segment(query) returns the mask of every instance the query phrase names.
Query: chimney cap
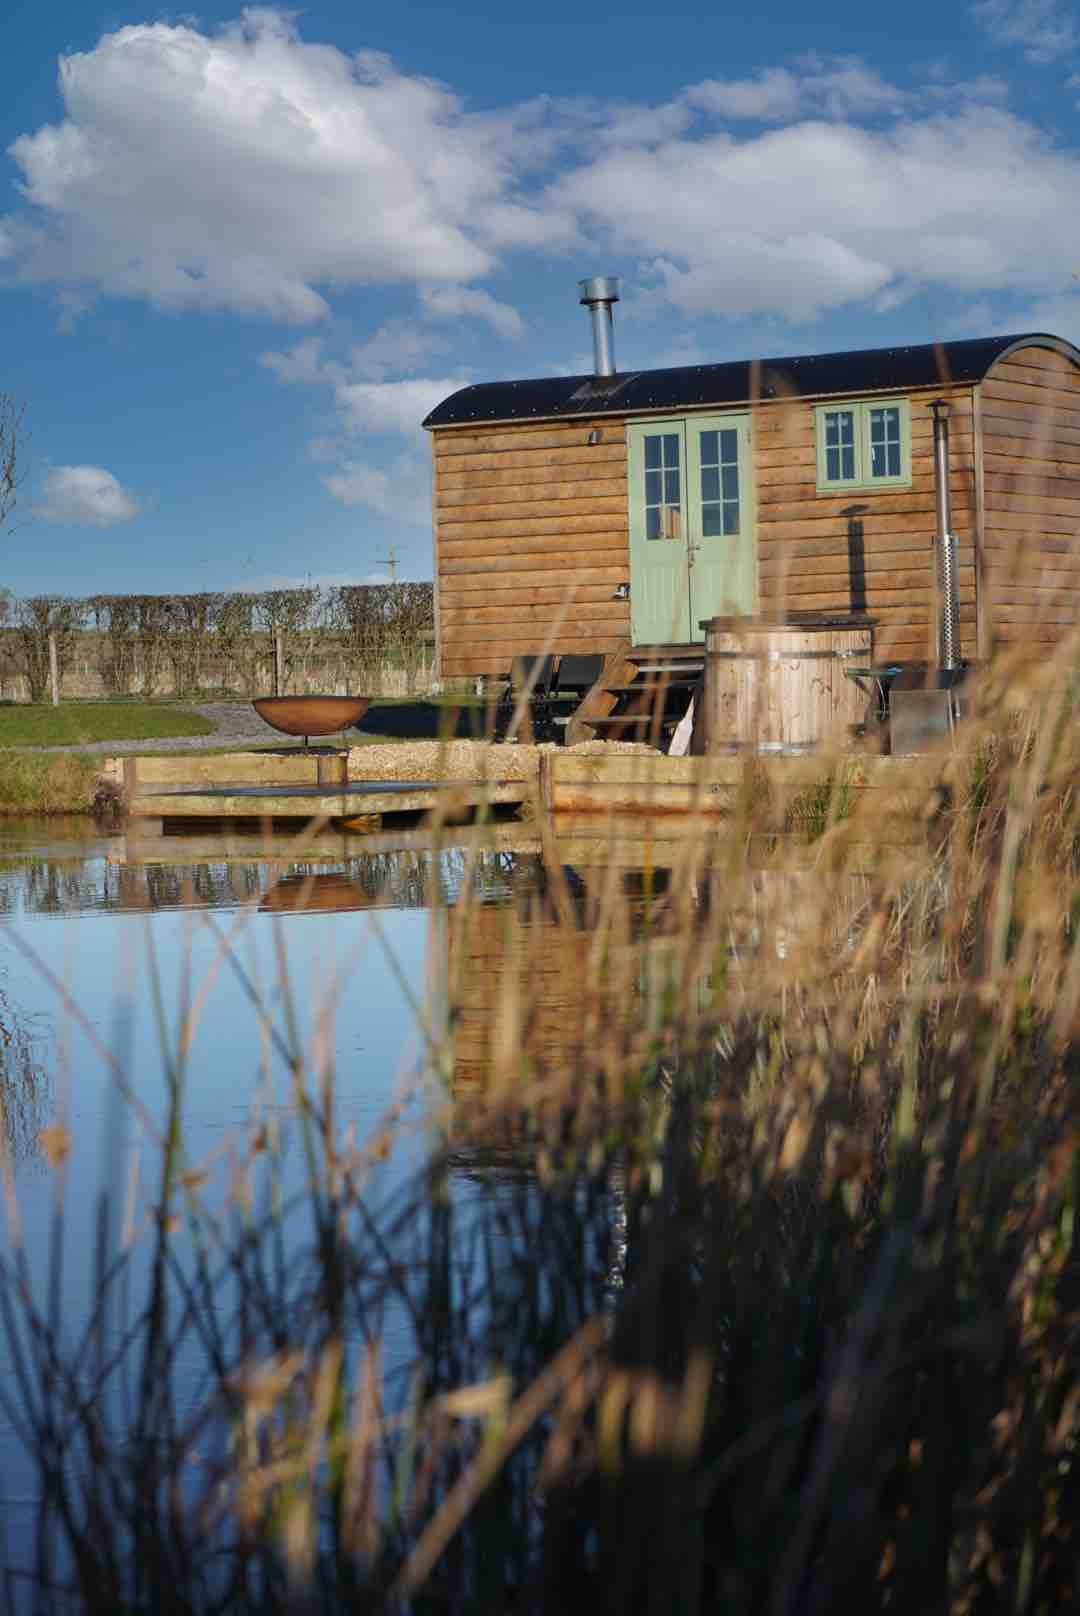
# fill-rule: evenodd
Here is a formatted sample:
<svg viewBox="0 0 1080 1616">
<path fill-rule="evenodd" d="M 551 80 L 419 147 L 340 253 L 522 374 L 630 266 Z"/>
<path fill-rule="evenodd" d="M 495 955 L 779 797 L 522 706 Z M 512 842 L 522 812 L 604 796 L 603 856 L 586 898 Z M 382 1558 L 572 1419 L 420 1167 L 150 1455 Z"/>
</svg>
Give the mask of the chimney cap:
<svg viewBox="0 0 1080 1616">
<path fill-rule="evenodd" d="M 592 276 L 579 281 L 581 305 L 590 305 L 598 303 L 612 303 L 620 300 L 619 278 L 615 276 Z"/>
</svg>

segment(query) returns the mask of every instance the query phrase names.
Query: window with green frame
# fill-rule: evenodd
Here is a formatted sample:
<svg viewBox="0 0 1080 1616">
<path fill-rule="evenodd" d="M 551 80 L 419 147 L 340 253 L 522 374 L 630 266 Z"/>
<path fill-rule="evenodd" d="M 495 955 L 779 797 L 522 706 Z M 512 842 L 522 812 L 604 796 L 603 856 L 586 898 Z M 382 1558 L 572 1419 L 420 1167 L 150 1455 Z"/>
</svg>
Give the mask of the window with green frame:
<svg viewBox="0 0 1080 1616">
<path fill-rule="evenodd" d="M 818 492 L 911 486 L 910 402 L 906 399 L 871 400 L 824 404 L 815 407 L 815 429 Z"/>
</svg>

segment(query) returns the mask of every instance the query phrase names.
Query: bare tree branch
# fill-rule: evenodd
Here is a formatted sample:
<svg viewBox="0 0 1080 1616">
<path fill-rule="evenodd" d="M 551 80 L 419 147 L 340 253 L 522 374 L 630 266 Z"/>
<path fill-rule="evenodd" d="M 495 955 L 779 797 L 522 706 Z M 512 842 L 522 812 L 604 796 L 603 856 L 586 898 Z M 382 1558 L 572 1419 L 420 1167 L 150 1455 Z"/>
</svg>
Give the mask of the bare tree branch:
<svg viewBox="0 0 1080 1616">
<path fill-rule="evenodd" d="M 17 487 L 20 480 L 18 469 L 18 451 L 24 408 L 8 395 L 0 393 L 0 528 L 15 505 Z"/>
</svg>

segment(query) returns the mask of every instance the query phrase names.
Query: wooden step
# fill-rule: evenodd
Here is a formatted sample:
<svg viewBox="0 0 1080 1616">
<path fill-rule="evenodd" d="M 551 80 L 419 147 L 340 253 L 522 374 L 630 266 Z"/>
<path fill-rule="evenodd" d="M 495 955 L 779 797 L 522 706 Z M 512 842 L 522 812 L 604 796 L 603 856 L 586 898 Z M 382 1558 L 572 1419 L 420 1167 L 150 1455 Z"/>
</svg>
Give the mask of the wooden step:
<svg viewBox="0 0 1080 1616">
<path fill-rule="evenodd" d="M 658 695 L 669 691 L 676 692 L 693 688 L 699 683 L 697 675 L 688 675 L 662 679 L 643 678 L 626 684 L 611 685 L 602 687 L 609 693 L 616 695 L 628 694 L 639 695 Z"/>
<path fill-rule="evenodd" d="M 641 644 L 632 647 L 626 654 L 630 661 L 646 660 L 652 657 L 696 657 L 704 659 L 705 650 L 703 642 L 680 642 L 668 643 L 659 643 Z"/>
<path fill-rule="evenodd" d="M 650 676 L 661 674 L 671 674 L 688 676 L 702 673 L 705 665 L 704 658 L 698 659 L 685 658 L 676 660 L 652 661 L 637 663 L 643 675 Z"/>
<path fill-rule="evenodd" d="M 657 718 L 652 714 L 646 714 L 625 715 L 588 718 L 583 721 L 595 729 L 634 727 L 640 729 L 649 729 L 655 726 L 660 729 L 673 728 L 680 721 L 674 714 L 669 718 Z"/>
<path fill-rule="evenodd" d="M 705 665 L 705 652 L 703 648 L 698 650 L 684 648 L 682 649 L 648 651 L 637 649 L 628 653 L 627 660 L 641 667 L 647 667 L 657 664 Z"/>
</svg>

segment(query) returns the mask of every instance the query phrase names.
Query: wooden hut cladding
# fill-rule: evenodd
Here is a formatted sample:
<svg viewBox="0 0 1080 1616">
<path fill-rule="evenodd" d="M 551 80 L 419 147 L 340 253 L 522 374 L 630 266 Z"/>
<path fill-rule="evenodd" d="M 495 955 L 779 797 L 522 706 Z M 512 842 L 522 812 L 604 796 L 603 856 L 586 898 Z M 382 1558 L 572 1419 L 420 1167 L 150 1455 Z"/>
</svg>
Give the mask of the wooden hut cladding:
<svg viewBox="0 0 1080 1616">
<path fill-rule="evenodd" d="M 974 401 L 977 454 L 981 457 L 982 535 L 987 611 L 982 615 L 980 652 L 987 655 L 994 644 L 1055 643 L 1077 619 L 1080 583 L 1080 356 L 1064 343 L 1057 348 L 1020 345 L 997 361 L 977 390 Z"/>
<path fill-rule="evenodd" d="M 448 677 L 506 670 L 513 656 L 547 646 L 560 653 L 613 651 L 630 636 L 629 603 L 612 598 L 620 582 L 628 580 L 626 443 L 623 422 L 576 420 L 535 425 L 507 424 L 490 430 L 434 433 L 434 507 L 438 625 L 442 675 Z"/>
<path fill-rule="evenodd" d="M 934 656 L 937 613 L 934 542 L 937 528 L 932 401 L 948 401 L 952 527 L 956 545 L 962 655 L 986 656 L 997 643 L 1053 643 L 1076 618 L 1080 590 L 1080 352 L 1057 337 L 1033 334 L 935 345 L 592 377 L 489 384 L 463 389 L 433 411 L 435 557 L 441 668 L 445 677 L 502 672 L 519 652 L 611 652 L 632 644 L 701 641 L 701 621 L 722 612 L 862 611 L 876 619 L 875 656 L 903 660 Z M 617 596 L 620 584 L 630 584 L 630 602 Z"/>
<path fill-rule="evenodd" d="M 958 570 L 961 655 L 974 656 L 976 649 L 976 541 L 972 388 L 937 387 L 906 395 L 910 414 L 910 483 L 906 486 L 827 493 L 818 490 L 815 409 L 803 399 L 761 405 L 755 416 L 754 466 L 757 501 L 758 606 L 761 612 L 838 610 L 868 613 L 875 621 L 875 654 L 879 660 L 934 659 L 935 613 L 934 554 L 936 499 L 931 401 L 941 397 L 949 401 L 951 501 Z"/>
</svg>

